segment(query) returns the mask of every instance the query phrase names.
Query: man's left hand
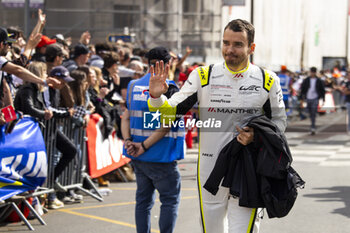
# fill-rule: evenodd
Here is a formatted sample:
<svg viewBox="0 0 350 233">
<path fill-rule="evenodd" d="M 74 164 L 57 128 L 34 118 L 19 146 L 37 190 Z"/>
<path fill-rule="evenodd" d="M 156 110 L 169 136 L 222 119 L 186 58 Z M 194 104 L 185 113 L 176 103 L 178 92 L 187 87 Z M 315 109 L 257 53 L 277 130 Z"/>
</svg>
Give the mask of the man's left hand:
<svg viewBox="0 0 350 233">
<path fill-rule="evenodd" d="M 134 142 L 130 142 L 128 146 L 127 147 L 127 153 L 132 156 L 134 157 L 138 157 L 139 156 L 145 152 L 141 144 L 142 143 Z"/>
<path fill-rule="evenodd" d="M 237 126 L 236 127 L 236 128 L 239 133 L 239 135 L 237 137 L 237 141 L 243 145 L 245 146 L 253 142 L 254 138 L 254 129 L 249 127 L 245 127 L 241 128 Z"/>
</svg>

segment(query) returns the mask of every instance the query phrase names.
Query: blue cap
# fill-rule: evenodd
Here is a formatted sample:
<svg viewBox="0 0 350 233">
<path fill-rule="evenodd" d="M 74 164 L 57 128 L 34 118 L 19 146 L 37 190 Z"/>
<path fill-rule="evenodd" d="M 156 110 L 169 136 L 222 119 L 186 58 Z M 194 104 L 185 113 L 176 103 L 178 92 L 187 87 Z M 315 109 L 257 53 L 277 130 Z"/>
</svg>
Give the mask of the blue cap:
<svg viewBox="0 0 350 233">
<path fill-rule="evenodd" d="M 63 66 L 57 66 L 55 67 L 51 70 L 50 75 L 52 77 L 62 78 L 64 81 L 69 82 L 74 81 L 74 80 L 70 75 L 68 69 Z"/>
</svg>

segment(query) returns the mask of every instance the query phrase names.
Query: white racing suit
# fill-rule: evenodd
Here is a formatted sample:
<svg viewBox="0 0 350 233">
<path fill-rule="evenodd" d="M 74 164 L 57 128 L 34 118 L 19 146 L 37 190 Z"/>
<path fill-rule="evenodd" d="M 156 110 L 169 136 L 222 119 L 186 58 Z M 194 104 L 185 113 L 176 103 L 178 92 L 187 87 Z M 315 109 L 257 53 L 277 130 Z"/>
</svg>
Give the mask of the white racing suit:
<svg viewBox="0 0 350 233">
<path fill-rule="evenodd" d="M 284 132 L 286 125 L 286 117 L 282 93 L 278 77 L 273 72 L 264 70 L 257 66 L 250 64 L 243 70 L 236 72 L 230 71 L 225 62 L 215 64 L 211 69 L 207 66 L 198 68 L 192 72 L 182 88 L 169 99 L 162 95 L 160 98 L 150 98 L 148 103 L 151 111 L 159 110 L 163 114 L 185 114 L 198 100 L 199 106 L 199 121 L 207 122 L 210 128 L 199 128 L 199 149 L 197 177 L 200 202 L 201 219 L 204 233 L 221 233 L 226 232 L 227 226 L 230 233 L 257 232 L 258 226 L 253 227 L 258 210 L 238 206 L 238 200 L 230 196 L 228 188 L 220 187 L 218 192 L 215 196 L 206 191 L 203 187 L 215 164 L 218 155 L 222 148 L 234 138 L 237 134 L 235 126 L 243 127 L 246 122 L 250 117 L 265 114 Z M 218 122 L 222 122 L 219 128 L 214 128 Z"/>
</svg>

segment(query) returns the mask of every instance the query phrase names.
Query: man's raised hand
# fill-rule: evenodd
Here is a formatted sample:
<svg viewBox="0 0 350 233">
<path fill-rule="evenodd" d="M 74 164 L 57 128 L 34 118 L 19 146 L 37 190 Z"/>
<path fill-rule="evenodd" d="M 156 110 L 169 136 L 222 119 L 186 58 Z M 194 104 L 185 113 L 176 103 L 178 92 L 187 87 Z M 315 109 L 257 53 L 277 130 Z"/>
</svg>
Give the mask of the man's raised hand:
<svg viewBox="0 0 350 233">
<path fill-rule="evenodd" d="M 169 71 L 169 64 L 168 64 L 164 66 L 164 61 L 159 61 L 161 62 L 156 62 L 156 63 L 155 67 L 151 66 L 150 70 L 151 76 L 149 83 L 149 91 L 150 95 L 154 98 L 158 98 L 168 90 L 168 86 L 166 82 L 166 78 L 168 77 Z"/>
</svg>

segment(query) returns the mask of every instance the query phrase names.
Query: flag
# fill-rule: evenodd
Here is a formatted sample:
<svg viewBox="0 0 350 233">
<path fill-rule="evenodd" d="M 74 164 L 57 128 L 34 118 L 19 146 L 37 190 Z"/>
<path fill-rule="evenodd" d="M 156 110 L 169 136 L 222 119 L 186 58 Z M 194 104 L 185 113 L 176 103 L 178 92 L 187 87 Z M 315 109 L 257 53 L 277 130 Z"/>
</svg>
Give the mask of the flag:
<svg viewBox="0 0 350 233">
<path fill-rule="evenodd" d="M 47 158 L 45 145 L 42 133 L 37 122 L 32 117 L 23 117 L 16 125 L 11 133 L 7 134 L 5 132 L 5 125 L 0 127 L 0 200 L 5 200 L 14 195 L 27 191 L 34 190 L 43 184 L 47 176 Z"/>
</svg>

